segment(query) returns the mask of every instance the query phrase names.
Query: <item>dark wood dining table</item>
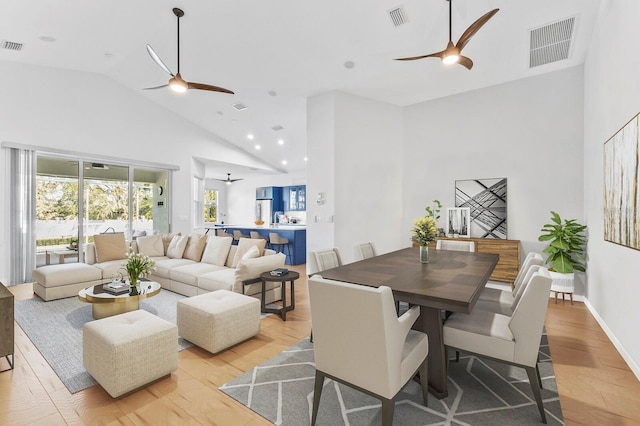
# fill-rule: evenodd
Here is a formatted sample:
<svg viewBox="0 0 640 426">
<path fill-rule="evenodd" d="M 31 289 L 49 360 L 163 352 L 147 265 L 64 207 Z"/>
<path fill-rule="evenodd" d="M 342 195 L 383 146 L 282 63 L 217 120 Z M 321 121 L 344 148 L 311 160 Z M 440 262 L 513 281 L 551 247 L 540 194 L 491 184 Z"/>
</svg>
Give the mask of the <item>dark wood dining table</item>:
<svg viewBox="0 0 640 426">
<path fill-rule="evenodd" d="M 429 249 L 429 263 L 421 263 L 419 259 L 419 248 L 412 247 L 377 256 L 338 267 L 318 272 L 323 278 L 375 287 L 386 286 L 391 287 L 395 301 L 401 301 L 420 306 L 420 315 L 413 328 L 425 332 L 429 339 L 428 379 L 430 392 L 439 399 L 448 397 L 447 384 L 445 350 L 443 340 L 443 311 L 470 313 L 473 308 L 482 289 L 492 273 L 499 259 L 498 254 L 440 250 Z"/>
</svg>

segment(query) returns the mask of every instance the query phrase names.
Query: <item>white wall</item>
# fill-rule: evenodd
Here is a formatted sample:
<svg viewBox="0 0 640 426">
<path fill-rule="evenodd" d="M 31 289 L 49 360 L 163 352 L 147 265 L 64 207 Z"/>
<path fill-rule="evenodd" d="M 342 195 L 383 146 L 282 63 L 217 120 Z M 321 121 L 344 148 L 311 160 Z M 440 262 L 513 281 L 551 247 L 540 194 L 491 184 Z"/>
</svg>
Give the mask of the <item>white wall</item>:
<svg viewBox="0 0 640 426">
<path fill-rule="evenodd" d="M 640 3 L 636 0 L 604 1 L 585 66 L 585 118 L 584 122 L 585 144 L 585 186 L 584 205 L 586 222 L 589 227 L 588 260 L 588 280 L 586 294 L 589 304 L 608 334 L 636 375 L 640 378 L 640 340 L 637 329 L 640 319 L 638 304 L 640 300 L 640 251 L 603 241 L 603 144 L 640 111 L 640 57 L 633 52 L 640 38 L 640 27 L 637 22 L 640 15 Z"/>
<path fill-rule="evenodd" d="M 96 74 L 4 62 L 0 62 L 0 115 L 2 122 L 0 129 L 0 141 L 89 154 L 175 165 L 181 169 L 173 174 L 172 213 L 171 228 L 187 234 L 193 230 L 192 197 L 192 177 L 194 172 L 191 160 L 193 156 L 264 168 L 264 165 L 236 150 L 228 143 L 104 76 Z M 0 220 L 3 226 L 0 242 L 0 278 L 6 282 L 8 274 L 8 219 L 6 209 L 1 209 Z M 1 150 L 0 164 L 5 164 L 5 150 Z M 3 204 L 7 205 L 3 178 Z"/>
</svg>

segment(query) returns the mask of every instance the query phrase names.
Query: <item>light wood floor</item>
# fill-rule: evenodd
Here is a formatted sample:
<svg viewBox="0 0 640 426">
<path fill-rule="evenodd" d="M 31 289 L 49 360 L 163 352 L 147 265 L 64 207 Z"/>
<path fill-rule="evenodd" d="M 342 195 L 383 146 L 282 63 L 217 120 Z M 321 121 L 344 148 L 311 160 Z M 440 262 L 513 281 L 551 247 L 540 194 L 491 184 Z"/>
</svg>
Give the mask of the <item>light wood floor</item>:
<svg viewBox="0 0 640 426">
<path fill-rule="evenodd" d="M 308 336 L 310 329 L 310 315 L 304 265 L 291 268 L 300 271 L 301 279 L 296 282 L 296 309 L 288 313 L 286 323 L 275 314 L 262 320 L 260 335 L 214 356 L 194 346 L 179 353 L 179 369 L 168 378 L 124 398 L 114 401 L 99 385 L 71 395 L 21 329 L 16 325 L 15 370 L 0 373 L 0 425 L 48 425 L 78 424 L 169 425 L 181 424 L 206 425 L 265 425 L 269 422 L 221 392 L 218 387 Z M 640 425 L 640 384 L 583 304 L 557 303 L 550 300 L 546 323 L 563 412 L 567 425 Z M 18 300 L 33 297 L 31 284 L 9 287 Z M 0 363 L 0 369 L 7 367 L 4 358 Z"/>
</svg>

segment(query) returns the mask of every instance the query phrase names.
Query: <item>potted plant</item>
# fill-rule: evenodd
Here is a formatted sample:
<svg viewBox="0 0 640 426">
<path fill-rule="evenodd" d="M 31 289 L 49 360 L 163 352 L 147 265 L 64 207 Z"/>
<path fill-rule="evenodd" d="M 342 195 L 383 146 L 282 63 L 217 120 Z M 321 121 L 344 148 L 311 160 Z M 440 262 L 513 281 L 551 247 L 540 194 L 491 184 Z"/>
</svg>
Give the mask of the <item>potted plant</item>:
<svg viewBox="0 0 640 426">
<path fill-rule="evenodd" d="M 551 217 L 552 223 L 545 224 L 541 230 L 543 232 L 537 240 L 550 243 L 542 252 L 549 254 L 545 262 L 550 265 L 550 271 L 553 281 L 551 290 L 557 293 L 568 293 L 572 296 L 574 289 L 574 271 L 585 271 L 586 262 L 584 257 L 584 253 L 586 246 L 586 237 L 584 233 L 587 227 L 579 223 L 574 219 L 563 221 L 558 213 L 551 211 Z"/>
</svg>

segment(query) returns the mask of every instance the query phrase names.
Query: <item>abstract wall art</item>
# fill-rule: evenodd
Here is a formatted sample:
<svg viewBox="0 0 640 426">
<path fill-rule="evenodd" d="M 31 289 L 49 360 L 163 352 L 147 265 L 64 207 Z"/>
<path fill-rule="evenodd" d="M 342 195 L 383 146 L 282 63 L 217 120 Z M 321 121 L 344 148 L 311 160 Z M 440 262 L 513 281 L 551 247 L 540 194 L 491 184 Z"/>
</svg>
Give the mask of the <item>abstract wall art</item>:
<svg viewBox="0 0 640 426">
<path fill-rule="evenodd" d="M 489 178 L 484 179 L 459 180 L 455 181 L 455 203 L 457 207 L 468 207 L 470 210 L 470 236 L 476 238 L 486 238 L 507 239 L 507 178 Z"/>
<path fill-rule="evenodd" d="M 638 189 L 640 161 L 640 113 L 632 119 L 604 144 L 604 240 L 628 247 L 640 250 L 640 193 Z"/>
</svg>

